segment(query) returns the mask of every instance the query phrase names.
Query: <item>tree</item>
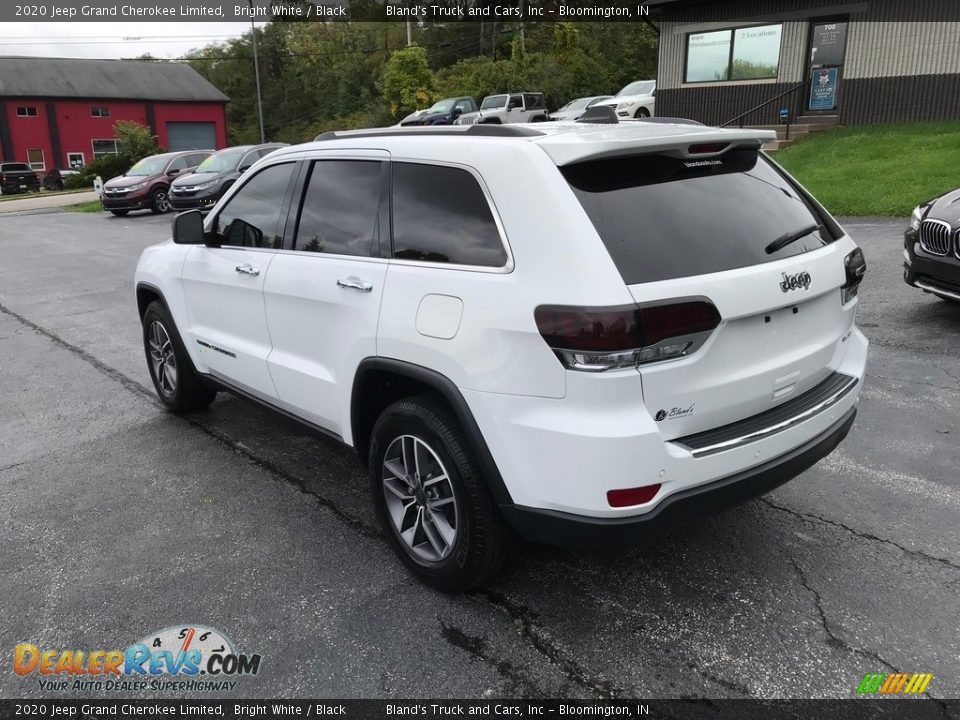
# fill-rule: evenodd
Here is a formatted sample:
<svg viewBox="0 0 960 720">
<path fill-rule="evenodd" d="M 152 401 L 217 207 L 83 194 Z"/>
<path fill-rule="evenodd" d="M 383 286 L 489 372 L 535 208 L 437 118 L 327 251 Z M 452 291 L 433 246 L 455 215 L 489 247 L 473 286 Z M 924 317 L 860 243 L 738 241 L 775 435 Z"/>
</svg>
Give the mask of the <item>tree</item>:
<svg viewBox="0 0 960 720">
<path fill-rule="evenodd" d="M 390 106 L 390 111 L 396 118 L 415 110 L 427 107 L 432 103 L 434 95 L 434 75 L 428 64 L 426 50 L 420 46 L 412 45 L 392 53 L 384 68 L 382 83 L 383 94 Z"/>
<path fill-rule="evenodd" d="M 133 162 L 147 156 L 163 152 L 163 148 L 158 144 L 156 136 L 152 135 L 149 128 L 137 122 L 121 120 L 114 123 L 114 134 L 117 141 L 118 154 Z"/>
</svg>

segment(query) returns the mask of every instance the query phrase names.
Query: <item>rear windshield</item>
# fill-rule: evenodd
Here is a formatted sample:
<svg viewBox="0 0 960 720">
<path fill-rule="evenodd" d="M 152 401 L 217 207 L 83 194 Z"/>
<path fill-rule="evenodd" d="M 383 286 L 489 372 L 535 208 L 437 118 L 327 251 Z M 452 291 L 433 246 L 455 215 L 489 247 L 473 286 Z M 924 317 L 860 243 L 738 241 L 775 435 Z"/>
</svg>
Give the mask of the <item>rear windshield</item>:
<svg viewBox="0 0 960 720">
<path fill-rule="evenodd" d="M 769 254 L 765 250 L 772 241 L 824 222 L 792 183 L 788 182 L 758 151 L 733 149 L 718 157 L 694 160 L 652 155 L 587 162 L 560 168 L 596 229 L 627 285 L 717 272 L 774 261 L 820 248 L 834 239 L 827 228 L 818 229 Z"/>
<path fill-rule="evenodd" d="M 5 163 L 0 166 L 0 170 L 10 172 L 29 171 L 30 167 L 24 163 Z"/>
</svg>

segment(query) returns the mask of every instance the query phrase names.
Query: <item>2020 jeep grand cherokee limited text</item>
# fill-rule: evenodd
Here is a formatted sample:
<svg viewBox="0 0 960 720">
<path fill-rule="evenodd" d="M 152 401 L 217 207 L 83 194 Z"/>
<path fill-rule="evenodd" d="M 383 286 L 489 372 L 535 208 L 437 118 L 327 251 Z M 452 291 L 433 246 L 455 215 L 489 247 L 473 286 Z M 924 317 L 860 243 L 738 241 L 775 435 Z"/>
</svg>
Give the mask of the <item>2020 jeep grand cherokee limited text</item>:
<svg viewBox="0 0 960 720">
<path fill-rule="evenodd" d="M 758 149 L 770 133 L 683 125 L 595 126 L 559 123 L 506 127 L 478 126 L 328 133 L 314 143 L 281 149 L 260 161 L 217 203 L 205 222 L 195 210 L 174 219 L 174 241 L 145 249 L 135 276 L 148 367 L 160 398 L 176 412 L 203 408 L 222 388 L 272 407 L 353 446 L 368 469 L 377 514 L 401 559 L 425 580 L 444 589 L 464 589 L 492 577 L 507 555 L 512 531 L 535 541 L 615 546 L 654 536 L 688 517 L 711 513 L 785 483 L 831 451 L 844 438 L 854 419 L 868 343 L 854 325 L 863 254 L 824 209 Z"/>
</svg>

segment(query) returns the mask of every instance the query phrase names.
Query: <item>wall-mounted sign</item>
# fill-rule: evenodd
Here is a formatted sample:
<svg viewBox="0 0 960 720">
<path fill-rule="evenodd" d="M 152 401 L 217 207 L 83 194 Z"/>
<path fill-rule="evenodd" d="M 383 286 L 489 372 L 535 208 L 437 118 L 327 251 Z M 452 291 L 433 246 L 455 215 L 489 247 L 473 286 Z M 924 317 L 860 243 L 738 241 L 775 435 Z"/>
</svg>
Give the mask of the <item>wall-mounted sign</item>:
<svg viewBox="0 0 960 720">
<path fill-rule="evenodd" d="M 809 110 L 833 110 L 836 106 L 836 100 L 838 72 L 837 68 L 814 69 L 811 73 L 811 86 L 809 104 Z"/>
<path fill-rule="evenodd" d="M 779 120 L 782 122 L 788 122 L 790 115 L 790 108 L 785 106 L 779 109 Z"/>
</svg>

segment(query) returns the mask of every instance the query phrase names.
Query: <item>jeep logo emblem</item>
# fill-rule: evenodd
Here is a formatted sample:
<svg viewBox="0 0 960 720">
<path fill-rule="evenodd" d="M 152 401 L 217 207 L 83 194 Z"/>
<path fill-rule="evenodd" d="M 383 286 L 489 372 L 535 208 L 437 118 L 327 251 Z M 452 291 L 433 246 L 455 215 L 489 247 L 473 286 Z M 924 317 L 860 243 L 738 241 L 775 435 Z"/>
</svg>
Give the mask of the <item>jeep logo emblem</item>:
<svg viewBox="0 0 960 720">
<path fill-rule="evenodd" d="M 779 284 L 783 293 L 802 288 L 807 291 L 812 281 L 810 274 L 806 271 L 791 275 L 782 272 L 783 281 Z"/>
</svg>

